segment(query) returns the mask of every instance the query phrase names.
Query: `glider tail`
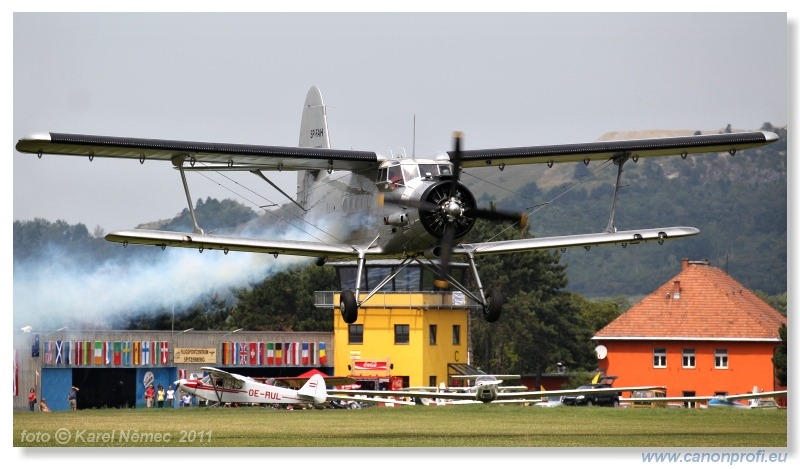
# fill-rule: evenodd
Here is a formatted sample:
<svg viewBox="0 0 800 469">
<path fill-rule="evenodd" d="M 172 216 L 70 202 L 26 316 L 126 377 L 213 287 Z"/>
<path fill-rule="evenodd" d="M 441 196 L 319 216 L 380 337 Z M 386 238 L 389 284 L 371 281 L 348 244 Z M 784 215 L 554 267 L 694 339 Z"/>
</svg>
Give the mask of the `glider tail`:
<svg viewBox="0 0 800 469">
<path fill-rule="evenodd" d="M 298 392 L 298 397 L 313 400 L 314 404 L 324 404 L 327 400 L 327 392 L 325 382 L 320 374 L 315 374 L 304 384 Z"/>
</svg>

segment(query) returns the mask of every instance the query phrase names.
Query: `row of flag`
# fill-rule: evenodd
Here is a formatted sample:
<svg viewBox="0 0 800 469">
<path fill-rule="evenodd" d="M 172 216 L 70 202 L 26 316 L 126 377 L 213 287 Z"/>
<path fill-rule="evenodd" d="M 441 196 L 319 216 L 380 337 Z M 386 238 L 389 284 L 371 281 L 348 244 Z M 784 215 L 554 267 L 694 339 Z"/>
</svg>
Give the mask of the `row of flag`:
<svg viewBox="0 0 800 469">
<path fill-rule="evenodd" d="M 326 365 L 328 361 L 325 342 L 222 342 L 222 365 L 272 366 L 281 365 Z"/>
<path fill-rule="evenodd" d="M 143 366 L 166 365 L 170 362 L 169 349 L 169 343 L 165 341 L 58 341 L 45 341 L 43 363 L 47 365 L 99 366 Z"/>
</svg>

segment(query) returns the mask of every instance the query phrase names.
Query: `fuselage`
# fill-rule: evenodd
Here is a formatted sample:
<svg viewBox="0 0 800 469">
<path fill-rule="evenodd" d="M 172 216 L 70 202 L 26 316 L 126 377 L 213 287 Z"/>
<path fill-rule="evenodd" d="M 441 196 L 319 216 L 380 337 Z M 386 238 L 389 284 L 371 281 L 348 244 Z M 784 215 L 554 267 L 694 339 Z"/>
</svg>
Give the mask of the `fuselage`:
<svg viewBox="0 0 800 469">
<path fill-rule="evenodd" d="M 463 215 L 463 210 L 475 206 L 473 195 L 462 185 L 458 183 L 455 197 L 451 197 L 452 165 L 444 154 L 441 158 L 419 159 L 406 158 L 384 161 L 376 171 L 362 172 L 326 171 L 305 171 L 298 174 L 298 202 L 308 209 L 303 218 L 336 242 L 379 248 L 381 253 L 394 254 L 400 258 L 425 252 L 440 242 L 446 216 L 460 226 L 457 238 L 463 237 L 475 221 Z"/>
<path fill-rule="evenodd" d="M 261 383 L 248 378 L 242 381 L 227 379 L 219 377 L 215 378 L 210 374 L 200 379 L 184 379 L 179 381 L 178 386 L 181 391 L 199 398 L 214 402 L 229 403 L 270 404 L 320 404 L 312 399 L 298 395 L 297 391 L 290 389 Z"/>
</svg>

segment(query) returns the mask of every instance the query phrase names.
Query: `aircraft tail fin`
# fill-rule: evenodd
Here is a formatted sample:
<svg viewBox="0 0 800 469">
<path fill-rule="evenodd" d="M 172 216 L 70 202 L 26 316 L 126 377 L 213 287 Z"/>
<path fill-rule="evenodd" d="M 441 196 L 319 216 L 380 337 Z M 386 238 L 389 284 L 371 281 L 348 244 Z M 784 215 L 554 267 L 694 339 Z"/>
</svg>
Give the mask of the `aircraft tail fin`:
<svg viewBox="0 0 800 469">
<path fill-rule="evenodd" d="M 298 396 L 307 399 L 313 400 L 315 404 L 323 404 L 327 399 L 327 393 L 325 381 L 320 374 L 315 374 L 304 384 L 298 392 Z"/>
<path fill-rule="evenodd" d="M 299 147 L 314 148 L 330 148 L 327 124 L 326 109 L 320 91 L 316 86 L 312 86 L 308 91 L 304 105 L 301 123 L 299 142 Z"/>
</svg>

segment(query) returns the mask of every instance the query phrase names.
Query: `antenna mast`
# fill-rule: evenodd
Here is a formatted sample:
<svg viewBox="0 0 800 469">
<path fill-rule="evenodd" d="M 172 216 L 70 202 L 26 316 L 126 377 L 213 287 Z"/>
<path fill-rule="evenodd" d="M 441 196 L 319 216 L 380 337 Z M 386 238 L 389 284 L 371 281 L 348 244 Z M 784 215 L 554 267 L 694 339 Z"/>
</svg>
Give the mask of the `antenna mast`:
<svg viewBox="0 0 800 469">
<path fill-rule="evenodd" d="M 412 159 L 415 158 L 415 136 L 416 126 L 415 121 L 416 123 L 416 117 L 414 113 L 413 118 L 413 123 L 412 142 Z"/>
</svg>

